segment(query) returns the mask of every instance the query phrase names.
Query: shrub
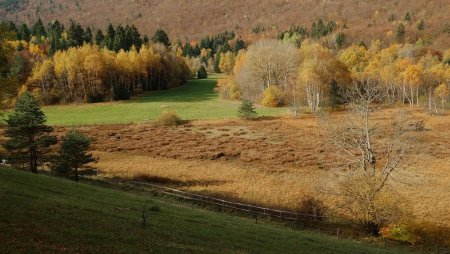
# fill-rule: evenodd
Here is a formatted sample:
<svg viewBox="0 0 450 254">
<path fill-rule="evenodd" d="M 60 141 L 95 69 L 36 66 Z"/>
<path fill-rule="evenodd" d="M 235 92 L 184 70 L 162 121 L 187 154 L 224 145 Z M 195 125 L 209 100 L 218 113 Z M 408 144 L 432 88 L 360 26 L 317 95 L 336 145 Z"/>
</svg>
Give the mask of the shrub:
<svg viewBox="0 0 450 254">
<path fill-rule="evenodd" d="M 216 90 L 219 94 L 220 98 L 225 99 L 233 100 L 237 100 L 240 99 L 240 92 L 237 85 L 235 81 L 230 79 L 220 79 L 219 81 L 218 79 Z"/>
<path fill-rule="evenodd" d="M 126 87 L 122 86 L 116 86 L 115 88 L 114 86 L 113 99 L 114 100 L 129 100 L 131 95 L 130 94 L 129 90 Z"/>
<path fill-rule="evenodd" d="M 96 103 L 103 102 L 104 100 L 104 95 L 100 93 L 92 93 L 88 94 L 87 98 L 87 102 L 90 103 Z"/>
<path fill-rule="evenodd" d="M 257 114 L 255 110 L 255 108 L 252 102 L 244 100 L 241 104 L 238 109 L 238 115 L 241 119 L 242 118 L 249 120 L 256 118 Z"/>
<path fill-rule="evenodd" d="M 420 242 L 420 237 L 409 229 L 408 227 L 404 225 L 399 225 L 391 224 L 382 228 L 380 231 L 382 237 L 393 240 L 397 241 L 410 243 L 413 244 Z"/>
<path fill-rule="evenodd" d="M 197 74 L 197 78 L 200 79 L 205 79 L 207 78 L 207 74 L 206 70 L 204 66 L 201 66 L 198 71 Z"/>
<path fill-rule="evenodd" d="M 82 133 L 76 130 L 71 130 L 63 137 L 61 146 L 58 154 L 55 158 L 55 162 L 53 166 L 53 171 L 55 174 L 64 176 L 68 178 L 72 178 L 73 177 L 75 181 L 78 181 L 79 171 L 82 167 L 87 164 L 95 161 L 92 154 L 88 154 L 91 144 L 90 138 L 86 136 Z"/>
<path fill-rule="evenodd" d="M 326 210 L 327 210 L 325 205 L 324 205 L 322 201 L 313 197 L 306 197 L 306 198 L 301 199 L 297 206 L 296 211 L 299 213 L 305 214 L 308 220 L 309 219 L 318 221 L 322 221 L 324 218 Z"/>
<path fill-rule="evenodd" d="M 169 126 L 176 126 L 182 123 L 182 120 L 175 112 L 167 111 L 163 113 L 162 113 L 160 117 L 159 118 L 155 120 L 154 125 L 157 126 L 163 127 L 164 126 L 168 127 Z"/>
<path fill-rule="evenodd" d="M 160 212 L 161 210 L 161 208 L 159 206 L 155 205 L 152 206 L 148 209 L 152 212 Z"/>
<path fill-rule="evenodd" d="M 284 95 L 283 91 L 277 86 L 275 85 L 271 85 L 273 86 L 270 86 L 264 91 L 261 102 L 262 105 L 270 107 L 277 107 L 283 105 Z"/>
</svg>

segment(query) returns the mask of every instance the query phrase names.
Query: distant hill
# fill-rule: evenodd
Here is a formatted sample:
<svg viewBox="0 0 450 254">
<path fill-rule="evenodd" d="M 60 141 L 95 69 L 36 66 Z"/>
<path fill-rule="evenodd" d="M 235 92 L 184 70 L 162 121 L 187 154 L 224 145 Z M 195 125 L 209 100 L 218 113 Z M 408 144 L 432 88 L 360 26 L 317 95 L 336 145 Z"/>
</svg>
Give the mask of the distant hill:
<svg viewBox="0 0 450 254">
<path fill-rule="evenodd" d="M 450 9 L 450 0 L 333 0 L 249 0 L 245 1 L 223 0 L 131 0 L 124 1 L 104 0 L 0 0 L 0 18 L 29 23 L 33 22 L 40 16 L 46 23 L 56 19 L 66 23 L 71 19 L 77 20 L 83 24 L 99 28 L 106 28 L 109 22 L 116 24 L 134 24 L 145 33 L 151 35 L 158 27 L 167 30 L 172 38 L 196 40 L 205 35 L 218 33 L 227 30 L 234 30 L 243 36 L 255 37 L 255 32 L 259 32 L 258 36 L 274 35 L 292 25 L 300 25 L 310 28 L 312 23 L 320 18 L 327 20 L 335 20 L 342 28 L 346 23 L 349 29 L 345 31 L 352 39 L 368 41 L 375 38 L 382 38 L 387 39 L 395 35 L 395 30 L 401 21 L 406 25 L 407 36 L 414 39 L 420 36 L 426 40 L 433 41 L 433 46 L 440 48 L 449 47 L 450 21 L 449 17 Z M 417 29 L 417 25 L 422 19 L 425 23 L 425 28 L 422 32 Z M 408 12 L 411 19 L 405 18 Z"/>
</svg>

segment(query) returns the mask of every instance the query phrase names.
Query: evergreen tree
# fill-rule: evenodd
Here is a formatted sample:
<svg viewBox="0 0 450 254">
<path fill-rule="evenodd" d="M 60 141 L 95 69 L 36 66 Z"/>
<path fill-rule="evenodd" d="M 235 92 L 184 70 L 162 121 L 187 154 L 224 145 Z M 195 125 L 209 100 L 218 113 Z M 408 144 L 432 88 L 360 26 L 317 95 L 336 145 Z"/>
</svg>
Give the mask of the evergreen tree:
<svg viewBox="0 0 450 254">
<path fill-rule="evenodd" d="M 338 34 L 335 41 L 336 41 L 336 45 L 340 48 L 342 48 L 345 44 L 345 39 L 346 41 L 345 34 L 341 32 L 341 33 Z"/>
<path fill-rule="evenodd" d="M 141 35 L 138 30 L 133 24 L 130 29 L 130 32 L 132 40 L 132 45 L 134 45 L 138 50 L 142 47 L 143 41 L 141 38 Z"/>
<path fill-rule="evenodd" d="M 100 46 L 103 45 L 105 38 L 101 29 L 98 29 L 95 36 L 95 41 L 96 45 Z"/>
<path fill-rule="evenodd" d="M 155 43 L 161 43 L 168 47 L 170 46 L 170 43 L 168 35 L 164 30 L 160 29 L 158 29 L 155 33 L 152 38 L 152 41 Z"/>
<path fill-rule="evenodd" d="M 233 51 L 236 55 L 241 49 L 245 49 L 245 42 L 241 39 L 237 39 L 233 49 Z"/>
<path fill-rule="evenodd" d="M 147 35 L 144 35 L 143 39 L 143 43 L 146 44 L 150 43 L 149 42 L 149 39 Z"/>
<path fill-rule="evenodd" d="M 10 70 L 8 74 L 9 77 L 17 79 L 19 81 L 25 81 L 24 79 L 26 78 L 25 73 L 25 65 L 26 65 L 24 57 L 20 54 L 17 54 L 14 58 L 14 59 L 10 68 Z"/>
<path fill-rule="evenodd" d="M 71 130 L 63 137 L 61 146 L 58 154 L 56 157 L 54 168 L 55 173 L 63 175 L 67 177 L 73 177 L 75 181 L 78 181 L 79 175 L 79 170 L 86 164 L 95 161 L 92 155 L 88 153 L 91 143 L 90 139 L 78 131 L 74 130 Z"/>
<path fill-rule="evenodd" d="M 221 52 L 223 53 L 227 53 L 225 52 L 231 51 L 231 47 L 228 42 L 224 42 L 221 47 Z"/>
<path fill-rule="evenodd" d="M 29 42 L 31 38 L 30 33 L 30 31 L 27 25 L 26 24 L 22 24 L 20 27 L 19 31 L 18 32 L 19 35 L 18 36 L 19 40 L 23 40 Z"/>
<path fill-rule="evenodd" d="M 201 65 L 197 73 L 197 78 L 200 79 L 206 79 L 207 77 L 207 73 L 205 68 L 202 64 L 202 67 Z"/>
<path fill-rule="evenodd" d="M 404 21 L 411 22 L 412 18 L 410 13 L 408 12 L 405 14 Z"/>
<path fill-rule="evenodd" d="M 90 27 L 87 27 L 83 34 L 83 42 L 90 44 L 94 43 L 93 42 L 93 36 L 92 31 Z"/>
<path fill-rule="evenodd" d="M 76 23 L 72 20 L 69 22 L 71 23 L 69 28 L 67 32 L 68 42 L 67 42 L 69 47 L 75 47 L 83 45 L 84 39 L 84 31 L 80 24 Z"/>
<path fill-rule="evenodd" d="M 396 33 L 396 37 L 399 42 L 403 41 L 404 38 L 406 33 L 405 26 L 401 23 L 397 28 Z"/>
<path fill-rule="evenodd" d="M 115 37 L 116 33 L 114 28 L 111 23 L 108 26 L 107 30 L 106 39 L 106 46 L 109 50 L 113 50 Z"/>
<path fill-rule="evenodd" d="M 183 48 L 183 50 L 182 55 L 186 57 L 186 56 L 191 57 L 192 57 L 193 53 L 192 52 L 192 48 L 190 43 L 188 41 Z"/>
<path fill-rule="evenodd" d="M 331 106 L 333 110 L 344 103 L 344 99 L 342 96 L 342 94 L 338 85 L 336 81 L 334 79 L 331 83 L 329 92 L 330 102 L 330 106 Z"/>
<path fill-rule="evenodd" d="M 214 72 L 217 73 L 221 73 L 220 64 L 220 55 L 221 54 L 217 53 L 214 58 Z"/>
<path fill-rule="evenodd" d="M 24 165 L 28 164 L 28 168 L 34 173 L 37 173 L 38 165 L 48 161 L 47 156 L 50 152 L 48 148 L 57 143 L 56 137 L 50 135 L 53 129 L 46 125 L 46 117 L 40 107 L 39 103 L 32 95 L 26 92 L 18 98 L 13 112 L 7 117 L 6 122 L 7 123 L 6 136 L 10 138 L 4 146 L 11 154 L 9 160 L 14 165 Z"/>
<path fill-rule="evenodd" d="M 238 117 L 243 118 L 249 120 L 256 118 L 257 114 L 255 110 L 255 108 L 252 102 L 244 100 L 241 104 L 238 109 L 238 114 L 237 112 Z"/>
<path fill-rule="evenodd" d="M 196 57 L 200 56 L 201 52 L 200 48 L 198 44 L 195 44 L 197 45 L 193 48 L 192 52 L 192 56 L 194 57 Z"/>
<path fill-rule="evenodd" d="M 42 21 L 40 17 L 37 22 L 33 25 L 32 30 L 32 34 L 37 37 L 39 38 L 46 35 L 46 31 Z"/>
<path fill-rule="evenodd" d="M 425 28 L 425 24 L 424 20 L 422 20 L 417 24 L 417 28 L 419 31 L 423 31 Z"/>
</svg>

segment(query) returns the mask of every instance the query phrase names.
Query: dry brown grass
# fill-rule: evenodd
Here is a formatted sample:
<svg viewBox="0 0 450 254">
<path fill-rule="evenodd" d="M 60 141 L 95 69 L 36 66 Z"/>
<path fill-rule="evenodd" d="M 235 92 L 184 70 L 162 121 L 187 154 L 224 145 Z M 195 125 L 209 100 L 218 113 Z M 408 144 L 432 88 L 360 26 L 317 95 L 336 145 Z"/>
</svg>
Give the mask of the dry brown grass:
<svg viewBox="0 0 450 254">
<path fill-rule="evenodd" d="M 320 192 L 321 188 L 338 177 L 334 166 L 337 159 L 334 148 L 327 143 L 324 135 L 320 130 L 317 119 L 312 116 L 304 116 L 299 119 L 278 119 L 249 122 L 245 121 L 197 121 L 190 124 L 167 128 L 157 128 L 147 124 L 131 125 L 116 125 L 96 127 L 82 127 L 83 131 L 96 138 L 93 147 L 100 160 L 97 164 L 102 176 L 112 176 L 134 178 L 172 185 L 187 190 L 220 197 L 224 197 L 267 206 L 293 209 L 304 196 L 318 197 L 329 206 L 333 206 L 334 198 L 330 195 Z M 414 121 L 424 120 L 428 131 L 414 132 L 416 139 L 401 175 L 397 175 L 395 183 L 404 198 L 417 222 L 431 223 L 449 227 L 450 184 L 450 116 L 433 117 L 415 109 Z M 399 110 L 392 109 L 383 111 L 379 119 L 388 119 L 397 114 Z M 60 133 L 64 133 L 65 128 L 57 128 Z"/>
<path fill-rule="evenodd" d="M 168 112 L 163 112 L 160 117 L 157 118 L 153 123 L 154 126 L 159 127 L 171 127 L 179 125 L 182 123 L 182 119 L 174 112 L 166 111 Z"/>
</svg>

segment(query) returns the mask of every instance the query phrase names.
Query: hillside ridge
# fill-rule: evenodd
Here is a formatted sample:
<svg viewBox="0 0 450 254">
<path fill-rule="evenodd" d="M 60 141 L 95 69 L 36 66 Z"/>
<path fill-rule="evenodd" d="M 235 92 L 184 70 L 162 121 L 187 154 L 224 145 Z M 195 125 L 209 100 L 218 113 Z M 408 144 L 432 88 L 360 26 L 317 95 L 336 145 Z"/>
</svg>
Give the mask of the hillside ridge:
<svg viewBox="0 0 450 254">
<path fill-rule="evenodd" d="M 438 38 L 435 43 L 439 44 L 448 41 L 448 33 L 442 38 L 441 33 L 450 22 L 446 14 L 450 12 L 450 0 L 435 0 L 431 1 L 421 0 L 414 1 L 402 0 L 375 1 L 365 0 L 323 0 L 319 2 L 312 0 L 261 0 L 257 1 L 209 0 L 167 0 L 163 1 L 151 0 L 118 1 L 110 0 L 99 0 L 93 1 L 81 0 L 3 0 L 0 18 L 31 24 L 41 17 L 46 23 L 57 19 L 67 24 L 71 18 L 85 25 L 104 29 L 110 22 L 114 24 L 134 24 L 144 33 L 150 35 L 158 28 L 162 28 L 168 31 L 171 37 L 186 40 L 197 40 L 206 35 L 217 33 L 227 30 L 236 30 L 239 34 L 249 37 L 255 37 L 254 29 L 259 27 L 259 36 L 266 36 L 275 34 L 293 25 L 301 25 L 310 29 L 312 23 L 321 18 L 325 20 L 334 20 L 343 27 L 344 22 L 348 27 L 348 34 L 358 40 L 368 40 L 386 37 L 390 30 L 394 32 L 400 22 L 407 23 L 407 32 L 412 36 L 418 35 L 427 39 Z M 416 24 L 422 20 L 425 20 L 426 27 L 424 31 L 417 31 Z M 405 22 L 405 16 L 408 12 L 412 19 Z"/>
</svg>

